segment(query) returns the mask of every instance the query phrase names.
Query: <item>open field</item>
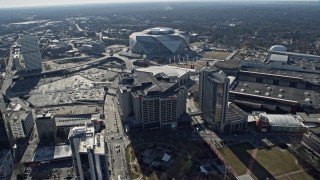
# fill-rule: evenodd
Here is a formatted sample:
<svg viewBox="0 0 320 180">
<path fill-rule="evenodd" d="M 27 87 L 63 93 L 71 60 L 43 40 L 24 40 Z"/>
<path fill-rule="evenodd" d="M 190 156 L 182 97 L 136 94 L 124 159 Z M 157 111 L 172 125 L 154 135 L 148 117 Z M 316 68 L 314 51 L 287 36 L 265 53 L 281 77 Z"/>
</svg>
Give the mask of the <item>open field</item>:
<svg viewBox="0 0 320 180">
<path fill-rule="evenodd" d="M 222 51 L 207 51 L 209 52 L 204 52 L 206 53 L 202 56 L 205 58 L 212 59 L 216 59 L 225 60 L 227 56 L 228 57 L 230 54 L 230 52 Z"/>
<path fill-rule="evenodd" d="M 277 146 L 256 150 L 256 159 L 252 158 L 253 151 L 253 147 L 248 143 L 241 144 L 228 147 L 221 149 L 221 153 L 226 159 L 236 172 L 240 175 L 250 173 L 247 167 L 251 166 L 252 177 L 256 179 L 264 179 L 269 178 L 274 179 L 312 179 L 297 163 L 296 158 L 290 153 L 286 150 L 281 149 Z"/>
</svg>

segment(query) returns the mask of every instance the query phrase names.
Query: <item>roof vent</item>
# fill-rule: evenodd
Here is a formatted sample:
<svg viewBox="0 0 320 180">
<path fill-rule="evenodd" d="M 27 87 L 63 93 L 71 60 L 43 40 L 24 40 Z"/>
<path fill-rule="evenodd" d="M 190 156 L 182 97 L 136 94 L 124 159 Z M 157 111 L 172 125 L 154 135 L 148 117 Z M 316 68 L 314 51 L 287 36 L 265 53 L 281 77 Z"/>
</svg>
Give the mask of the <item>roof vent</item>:
<svg viewBox="0 0 320 180">
<path fill-rule="evenodd" d="M 265 87 L 268 87 L 268 84 L 265 84 Z"/>
<path fill-rule="evenodd" d="M 283 98 L 283 96 L 284 95 L 280 94 L 279 93 L 278 98 Z"/>
<path fill-rule="evenodd" d="M 311 94 L 309 92 L 305 92 L 304 95 L 309 96 Z"/>
<path fill-rule="evenodd" d="M 284 90 L 283 89 L 279 89 L 279 92 L 284 92 Z"/>
<path fill-rule="evenodd" d="M 261 93 L 257 90 L 255 90 L 254 92 L 255 94 L 259 94 Z"/>
<path fill-rule="evenodd" d="M 245 87 L 248 87 L 248 84 L 244 84 Z"/>
<path fill-rule="evenodd" d="M 266 96 L 270 96 L 270 93 L 268 92 L 265 93 Z"/>
<path fill-rule="evenodd" d="M 306 102 L 310 102 L 311 101 L 310 98 L 306 98 L 305 101 Z"/>
<path fill-rule="evenodd" d="M 267 87 L 267 90 L 271 91 L 273 89 L 271 87 Z"/>
<path fill-rule="evenodd" d="M 245 89 L 241 89 L 240 92 L 245 92 Z"/>
</svg>

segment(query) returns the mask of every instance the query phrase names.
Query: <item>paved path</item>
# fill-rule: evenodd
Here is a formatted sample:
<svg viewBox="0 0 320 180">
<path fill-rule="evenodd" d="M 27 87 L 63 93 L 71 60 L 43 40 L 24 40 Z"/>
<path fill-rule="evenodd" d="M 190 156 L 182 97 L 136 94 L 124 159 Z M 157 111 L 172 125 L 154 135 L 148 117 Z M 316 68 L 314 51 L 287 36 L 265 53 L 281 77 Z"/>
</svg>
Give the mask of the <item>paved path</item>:
<svg viewBox="0 0 320 180">
<path fill-rule="evenodd" d="M 252 173 L 252 169 L 256 160 L 257 152 L 258 154 L 258 149 L 253 149 L 253 151 L 251 153 L 251 159 L 250 159 L 246 173 L 247 174 L 251 175 Z"/>
<path fill-rule="evenodd" d="M 275 176 L 275 179 L 279 179 L 285 177 L 295 174 L 300 173 L 305 171 L 307 169 L 302 169 L 288 173 L 283 174 L 281 175 Z M 289 179 L 291 178 L 289 177 L 288 177 Z"/>
</svg>

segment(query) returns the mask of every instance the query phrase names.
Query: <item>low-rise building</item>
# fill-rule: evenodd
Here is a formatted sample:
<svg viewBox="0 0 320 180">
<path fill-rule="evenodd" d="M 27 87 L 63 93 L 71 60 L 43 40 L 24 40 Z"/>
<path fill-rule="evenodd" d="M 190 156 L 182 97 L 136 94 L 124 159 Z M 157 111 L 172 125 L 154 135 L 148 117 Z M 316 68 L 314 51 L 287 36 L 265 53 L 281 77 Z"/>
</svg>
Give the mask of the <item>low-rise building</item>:
<svg viewBox="0 0 320 180">
<path fill-rule="evenodd" d="M 103 123 L 100 119 L 100 114 L 77 114 L 73 115 L 57 116 L 55 117 L 56 131 L 57 140 L 64 142 L 67 138 L 71 129 L 74 127 L 81 126 L 83 126 L 87 124 L 95 124 L 96 129 L 100 129 L 100 126 L 104 124 Z"/>
<path fill-rule="evenodd" d="M 224 130 L 226 133 L 239 132 L 243 131 L 246 127 L 247 129 L 247 124 L 248 114 L 241 109 L 233 103 L 229 102 L 228 103 L 226 115 L 226 119 L 224 127 Z"/>
<path fill-rule="evenodd" d="M 306 131 L 304 126 L 301 122 L 301 118 L 297 115 L 287 114 L 267 114 L 266 112 L 256 111 L 255 111 L 251 113 L 253 114 L 248 116 L 248 122 L 255 122 L 257 131 L 262 132 L 267 132 L 271 131 L 278 132 L 302 132 Z"/>
<path fill-rule="evenodd" d="M 38 115 L 37 114 L 36 122 L 36 126 L 38 131 L 39 143 L 40 144 L 54 144 L 56 141 L 56 127 L 54 117 L 52 114 L 53 113 L 46 113 Z"/>
<path fill-rule="evenodd" d="M 314 128 L 310 128 L 308 132 L 303 135 L 302 144 L 304 145 L 311 150 L 315 154 L 319 157 L 320 157 L 320 127 L 316 127 Z"/>
<path fill-rule="evenodd" d="M 302 144 L 312 151 L 313 153 L 319 157 L 320 157 L 320 114 L 307 114 L 303 112 L 300 112 L 296 114 L 302 119 L 302 122 L 306 128 L 308 128 L 307 132 L 305 133 L 304 134 L 302 140 Z"/>
</svg>

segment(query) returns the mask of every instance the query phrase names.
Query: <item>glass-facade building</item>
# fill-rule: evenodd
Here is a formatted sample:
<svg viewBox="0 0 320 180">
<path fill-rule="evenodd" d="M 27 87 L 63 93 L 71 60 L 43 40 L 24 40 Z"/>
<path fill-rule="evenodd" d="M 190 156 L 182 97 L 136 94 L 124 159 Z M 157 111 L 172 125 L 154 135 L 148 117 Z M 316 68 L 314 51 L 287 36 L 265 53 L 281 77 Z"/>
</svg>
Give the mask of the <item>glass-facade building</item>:
<svg viewBox="0 0 320 180">
<path fill-rule="evenodd" d="M 212 130 L 216 130 L 222 132 L 224 131 L 224 126 L 226 122 L 226 116 L 228 103 L 229 81 L 227 77 L 222 71 L 218 71 L 210 69 L 206 69 L 200 73 L 199 92 L 199 103 L 203 118 L 207 124 Z"/>
</svg>

